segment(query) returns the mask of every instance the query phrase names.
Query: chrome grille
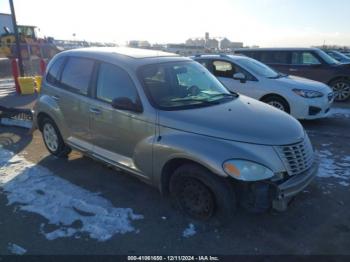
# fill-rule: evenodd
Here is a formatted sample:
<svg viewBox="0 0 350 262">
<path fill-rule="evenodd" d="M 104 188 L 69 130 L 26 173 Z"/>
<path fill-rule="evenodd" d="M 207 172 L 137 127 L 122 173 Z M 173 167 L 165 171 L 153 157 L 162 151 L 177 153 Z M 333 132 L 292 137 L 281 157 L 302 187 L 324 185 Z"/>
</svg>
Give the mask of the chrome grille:
<svg viewBox="0 0 350 262">
<path fill-rule="evenodd" d="M 311 167 L 314 161 L 314 153 L 310 142 L 308 138 L 305 138 L 302 142 L 290 145 L 283 146 L 279 146 L 278 149 L 279 154 L 286 168 L 289 175 L 296 175 L 301 173 L 305 171 Z"/>
</svg>

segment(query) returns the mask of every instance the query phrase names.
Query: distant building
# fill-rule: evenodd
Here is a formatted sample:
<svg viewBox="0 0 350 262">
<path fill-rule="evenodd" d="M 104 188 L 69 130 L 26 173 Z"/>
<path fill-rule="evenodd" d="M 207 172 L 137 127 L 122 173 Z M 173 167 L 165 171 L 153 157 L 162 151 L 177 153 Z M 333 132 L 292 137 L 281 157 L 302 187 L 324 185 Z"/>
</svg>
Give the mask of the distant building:
<svg viewBox="0 0 350 262">
<path fill-rule="evenodd" d="M 148 41 L 144 41 L 142 40 L 143 41 L 137 40 L 132 40 L 128 42 L 128 46 L 130 47 L 139 48 L 150 48 L 151 46 L 151 45 Z"/>
<path fill-rule="evenodd" d="M 191 38 L 187 40 L 186 40 L 185 44 L 188 46 L 194 46 L 203 47 L 206 49 L 214 52 L 220 50 L 231 51 L 238 48 L 242 48 L 244 43 L 240 42 L 231 42 L 228 38 L 224 37 L 223 39 L 219 38 L 210 38 L 210 36 L 208 32 L 206 32 L 204 38 Z"/>
<path fill-rule="evenodd" d="M 0 13 L 0 35 L 6 34 L 6 32 L 4 28 L 8 28 L 10 32 L 14 33 L 13 32 L 13 29 L 12 18 L 10 14 Z"/>
<path fill-rule="evenodd" d="M 165 51 L 182 55 L 187 56 L 195 55 L 197 54 L 201 54 L 205 52 L 205 48 L 202 46 L 192 46 L 184 44 L 167 44 L 165 48 Z"/>
<path fill-rule="evenodd" d="M 241 42 L 232 42 L 228 39 L 227 38 L 223 38 L 220 42 L 220 49 L 223 50 L 228 50 L 228 49 L 230 50 L 239 48 L 243 48 L 243 43 Z"/>
<path fill-rule="evenodd" d="M 208 39 L 205 44 L 205 47 L 209 49 L 213 49 L 215 50 L 219 49 L 219 41 L 215 39 Z"/>
</svg>

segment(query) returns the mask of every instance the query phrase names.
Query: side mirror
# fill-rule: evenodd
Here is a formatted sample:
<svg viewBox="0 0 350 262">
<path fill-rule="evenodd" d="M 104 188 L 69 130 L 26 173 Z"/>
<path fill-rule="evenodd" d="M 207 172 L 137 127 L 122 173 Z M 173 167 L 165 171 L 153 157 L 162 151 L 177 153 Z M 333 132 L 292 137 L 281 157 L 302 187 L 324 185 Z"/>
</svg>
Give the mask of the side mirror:
<svg viewBox="0 0 350 262">
<path fill-rule="evenodd" d="M 113 99 L 112 103 L 112 107 L 116 109 L 129 111 L 136 112 L 143 112 L 142 107 L 140 103 L 135 103 L 131 101 L 132 100 L 126 97 L 121 97 L 119 98 Z"/>
<path fill-rule="evenodd" d="M 246 77 L 243 73 L 239 72 L 240 73 L 236 73 L 233 75 L 233 79 L 238 80 L 242 83 L 245 83 L 246 81 Z"/>
</svg>

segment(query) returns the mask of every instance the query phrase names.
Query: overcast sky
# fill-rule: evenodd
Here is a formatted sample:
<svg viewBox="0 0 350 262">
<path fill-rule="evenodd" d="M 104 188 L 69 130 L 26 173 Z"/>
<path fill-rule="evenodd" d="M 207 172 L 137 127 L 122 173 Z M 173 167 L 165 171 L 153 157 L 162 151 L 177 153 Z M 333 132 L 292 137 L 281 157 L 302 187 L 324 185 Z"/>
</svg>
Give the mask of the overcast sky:
<svg viewBox="0 0 350 262">
<path fill-rule="evenodd" d="M 178 0 L 172 1 L 160 0 L 36 0 L 14 0 L 18 24 L 37 25 L 45 36 L 52 36 L 58 39 L 73 39 L 73 32 L 79 40 L 114 41 L 122 45 L 128 40 L 147 40 L 153 43 L 180 43 L 191 37 L 201 37 L 208 31 L 212 37 L 227 37 L 232 41 L 242 41 L 245 45 L 276 46 L 306 46 L 328 44 L 350 45 L 350 0 L 203 0 Z M 0 0 L 0 12 L 9 12 L 8 0 Z"/>
</svg>

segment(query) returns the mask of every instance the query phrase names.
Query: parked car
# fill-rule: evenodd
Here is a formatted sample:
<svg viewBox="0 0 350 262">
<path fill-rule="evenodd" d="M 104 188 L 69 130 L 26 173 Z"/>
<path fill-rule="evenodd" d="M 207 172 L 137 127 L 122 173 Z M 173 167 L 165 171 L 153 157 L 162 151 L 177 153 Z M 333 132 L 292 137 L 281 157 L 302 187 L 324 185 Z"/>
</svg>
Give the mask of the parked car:
<svg viewBox="0 0 350 262">
<path fill-rule="evenodd" d="M 248 57 L 236 55 L 198 55 L 192 58 L 203 65 L 210 71 L 231 91 L 237 92 L 261 101 L 273 106 L 299 119 L 313 119 L 325 117 L 329 111 L 333 100 L 333 96 L 332 89 L 326 85 L 322 83 L 302 78 L 290 76 L 279 73 L 258 61 Z"/>
<path fill-rule="evenodd" d="M 325 49 L 326 50 L 322 50 L 336 60 L 342 63 L 350 63 L 350 57 L 349 57 L 344 54 L 340 52 L 335 50 L 331 50 Z"/>
<path fill-rule="evenodd" d="M 234 213 L 238 204 L 257 211 L 272 207 L 279 210 L 285 210 L 289 201 L 309 184 L 317 172 L 317 165 L 309 138 L 300 123 L 286 113 L 246 96 L 231 93 L 205 68 L 191 59 L 157 51 L 125 48 L 98 48 L 65 51 L 55 56 L 50 62 L 42 84 L 42 91 L 34 109 L 35 124 L 42 133 L 44 142 L 49 152 L 56 156 L 65 157 L 73 149 L 125 171 L 158 188 L 163 194 L 169 194 L 180 210 L 196 219 L 223 219 Z"/>
<path fill-rule="evenodd" d="M 350 58 L 350 53 L 348 52 L 343 52 L 345 53 L 341 53 L 343 54 L 349 58 Z"/>
<path fill-rule="evenodd" d="M 321 50 L 316 48 L 259 48 L 257 49 L 239 49 L 235 51 L 238 54 L 243 54 L 260 61 L 270 66 L 276 70 L 283 73 L 307 78 L 325 83 L 332 87 L 334 91 L 335 101 L 347 101 L 350 97 L 350 64 L 342 64 L 331 57 Z"/>
</svg>

